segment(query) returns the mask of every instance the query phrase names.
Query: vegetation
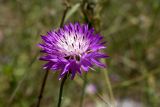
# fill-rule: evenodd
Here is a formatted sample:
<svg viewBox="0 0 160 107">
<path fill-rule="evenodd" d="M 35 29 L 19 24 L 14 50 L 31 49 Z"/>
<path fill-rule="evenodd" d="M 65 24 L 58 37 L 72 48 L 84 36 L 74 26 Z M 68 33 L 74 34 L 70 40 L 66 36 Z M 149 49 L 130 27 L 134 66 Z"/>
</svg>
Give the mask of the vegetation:
<svg viewBox="0 0 160 107">
<path fill-rule="evenodd" d="M 40 54 L 37 45 L 40 41 L 40 35 L 45 35 L 48 30 L 59 28 L 65 10 L 68 8 L 64 22 L 78 22 L 83 23 L 88 20 L 93 27 L 105 37 L 107 48 L 105 52 L 109 54 L 110 58 L 106 59 L 107 68 L 103 69 L 95 68 L 95 71 L 91 71 L 85 76 L 79 77 L 78 75 L 73 81 L 68 79 L 67 79 L 65 83 L 62 103 L 62 107 L 78 107 L 80 104 L 81 95 L 84 84 L 83 83 L 84 79 L 86 82 L 86 87 L 91 84 L 94 84 L 96 91 L 95 93 L 89 93 L 88 91 L 84 91 L 83 104 L 84 107 L 108 107 L 112 100 L 121 102 L 126 99 L 128 99 L 139 102 L 144 106 L 141 107 L 159 107 L 160 91 L 159 93 L 160 85 L 160 34 L 160 0 L 88 0 L 84 1 L 80 0 L 70 0 L 66 1 L 58 0 L 0 0 L 0 107 L 35 107 L 45 72 L 42 68 L 43 63 L 38 60 Z M 41 103 L 41 107 L 54 107 L 57 105 L 60 82 L 58 79 L 58 74 L 51 71 L 49 74 Z M 117 107 L 121 107 L 118 103 Z"/>
</svg>

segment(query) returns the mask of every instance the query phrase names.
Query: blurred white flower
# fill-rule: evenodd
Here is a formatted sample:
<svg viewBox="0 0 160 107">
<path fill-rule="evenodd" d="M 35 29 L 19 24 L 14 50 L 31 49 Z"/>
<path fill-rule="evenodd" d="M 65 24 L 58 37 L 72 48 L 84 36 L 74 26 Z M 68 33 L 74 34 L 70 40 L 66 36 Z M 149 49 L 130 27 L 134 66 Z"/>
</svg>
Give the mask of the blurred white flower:
<svg viewBox="0 0 160 107">
<path fill-rule="evenodd" d="M 97 91 L 97 89 L 95 85 L 93 84 L 88 84 L 86 87 L 86 93 L 89 94 L 95 94 Z"/>
</svg>

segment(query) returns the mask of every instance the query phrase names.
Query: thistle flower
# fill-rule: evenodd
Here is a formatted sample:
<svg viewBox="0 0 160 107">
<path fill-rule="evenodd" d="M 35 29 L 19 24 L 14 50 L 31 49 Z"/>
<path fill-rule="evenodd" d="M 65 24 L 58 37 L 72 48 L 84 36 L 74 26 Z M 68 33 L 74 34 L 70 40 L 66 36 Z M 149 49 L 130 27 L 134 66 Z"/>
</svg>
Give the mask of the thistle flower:
<svg viewBox="0 0 160 107">
<path fill-rule="evenodd" d="M 95 34 L 93 28 L 89 29 L 88 25 L 85 24 L 81 25 L 79 23 L 75 23 L 73 24 L 71 23 L 57 30 L 53 30 L 47 33 L 47 35 L 41 36 L 43 43 L 39 45 L 42 50 L 40 51 L 46 54 L 39 59 L 48 62 L 44 65 L 44 69 L 50 69 L 54 71 L 58 71 L 60 72 L 59 79 L 63 78 L 66 74 L 71 74 L 71 79 L 73 79 L 77 73 L 81 75 L 83 71 L 86 72 L 95 65 L 99 66 L 100 67 L 105 67 L 105 64 L 101 63 L 98 59 L 103 58 L 109 57 L 105 54 L 100 52 L 100 50 L 106 48 L 104 45 L 105 42 L 102 42 L 103 37 L 98 34 Z"/>
</svg>

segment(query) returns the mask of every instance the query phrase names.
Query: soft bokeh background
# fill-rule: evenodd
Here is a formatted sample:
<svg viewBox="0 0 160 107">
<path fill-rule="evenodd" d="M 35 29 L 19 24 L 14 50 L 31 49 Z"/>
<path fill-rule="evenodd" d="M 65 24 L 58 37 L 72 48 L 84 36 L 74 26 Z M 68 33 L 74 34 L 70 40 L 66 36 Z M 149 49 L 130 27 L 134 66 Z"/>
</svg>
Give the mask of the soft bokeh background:
<svg viewBox="0 0 160 107">
<path fill-rule="evenodd" d="M 105 61 L 108 65 L 107 69 L 100 69 L 96 68 L 96 71 L 90 71 L 87 75 L 87 86 L 84 101 L 84 107 L 108 107 L 105 102 L 109 103 L 109 90 L 106 79 L 108 73 L 117 107 L 159 107 L 160 103 L 160 97 L 160 0 L 88 0 L 89 4 L 87 7 L 88 16 L 91 16 L 91 22 L 95 29 L 103 35 L 108 42 L 108 48 L 104 51 L 109 54 L 110 58 Z M 39 49 L 36 45 L 41 41 L 39 36 L 44 34 L 51 29 L 59 27 L 65 6 L 62 0 L 0 0 L 0 107 L 34 107 L 36 103 L 38 94 L 40 89 L 43 77 L 45 73 L 42 68 L 43 62 L 38 61 L 39 53 Z M 68 80 L 67 81 L 64 88 L 63 107 L 78 107 L 82 90 L 84 74 L 81 78 L 77 76 L 74 81 Z M 57 103 L 60 83 L 57 77 L 58 73 L 50 72 L 45 89 L 44 96 L 42 100 L 41 107 L 55 107 Z M 84 22 L 84 16 L 80 5 L 82 0 L 69 0 L 70 8 L 66 18 L 66 22 L 76 22 L 74 21 Z"/>
</svg>

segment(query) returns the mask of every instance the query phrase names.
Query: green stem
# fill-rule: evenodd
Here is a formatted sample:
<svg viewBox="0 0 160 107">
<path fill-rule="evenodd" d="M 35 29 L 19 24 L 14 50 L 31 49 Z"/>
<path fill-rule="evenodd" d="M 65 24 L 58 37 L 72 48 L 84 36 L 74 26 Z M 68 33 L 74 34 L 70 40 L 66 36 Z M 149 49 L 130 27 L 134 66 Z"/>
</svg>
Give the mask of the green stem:
<svg viewBox="0 0 160 107">
<path fill-rule="evenodd" d="M 66 74 L 62 81 L 60 86 L 59 97 L 58 103 L 57 107 L 61 107 L 62 96 L 63 92 L 63 87 L 65 82 L 67 78 L 67 76 Z"/>
<path fill-rule="evenodd" d="M 60 107 L 61 105 L 62 98 L 63 90 L 63 86 L 65 82 L 66 78 L 67 80 L 67 76 L 66 74 L 61 83 L 59 95 L 59 98 L 57 107 Z M 64 11 L 60 25 L 60 27 L 62 27 L 64 23 L 66 15 L 70 7 L 66 5 L 66 9 Z"/>
<path fill-rule="evenodd" d="M 69 7 L 65 7 L 67 8 L 64 10 L 64 12 L 61 23 L 60 22 L 60 27 L 62 27 L 64 23 L 65 17 L 68 11 Z"/>
<path fill-rule="evenodd" d="M 105 72 L 104 70 L 105 80 L 108 87 L 110 99 L 111 101 L 112 106 L 113 104 L 113 107 L 115 107 L 114 101 L 114 97 L 111 84 L 109 78 L 108 74 L 108 70 L 106 70 Z"/>
<path fill-rule="evenodd" d="M 41 88 L 40 93 L 38 99 L 38 101 L 36 107 L 40 107 L 41 99 L 42 99 L 45 86 L 46 82 L 49 72 L 49 71 L 48 69 L 45 73 L 45 74 Z"/>
<path fill-rule="evenodd" d="M 84 96 L 85 94 L 85 89 L 87 81 L 87 74 L 85 72 L 84 78 L 82 90 L 80 101 L 80 106 L 78 107 L 83 107 Z"/>
</svg>

